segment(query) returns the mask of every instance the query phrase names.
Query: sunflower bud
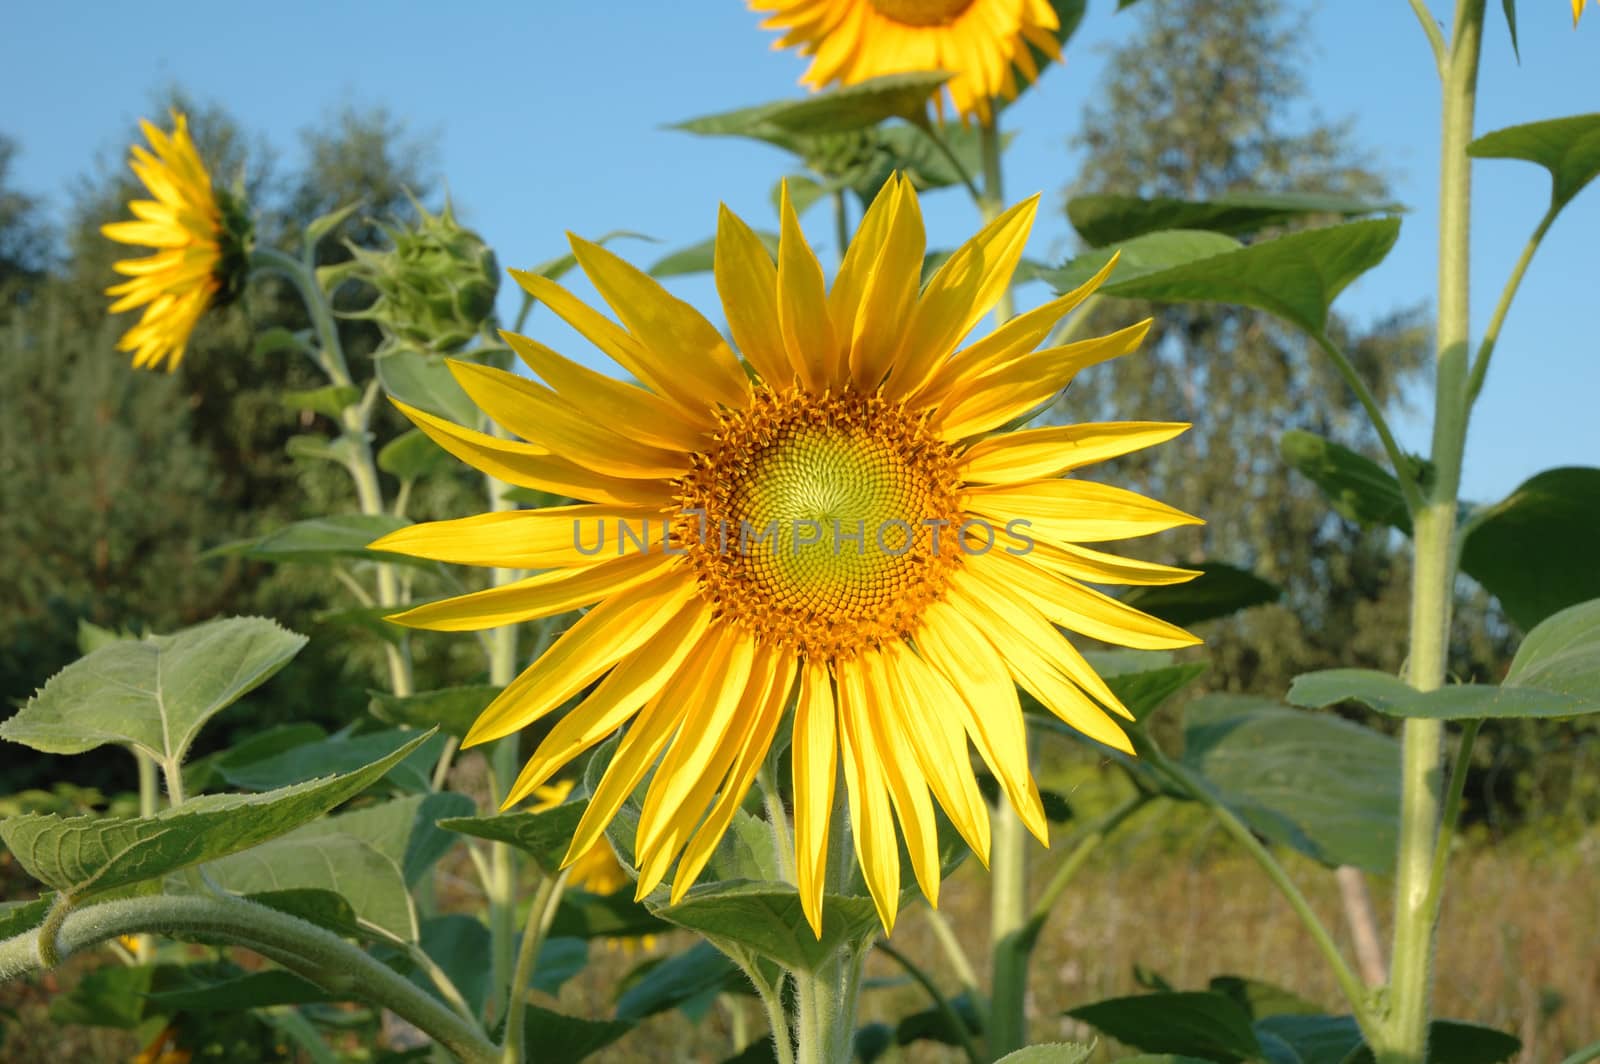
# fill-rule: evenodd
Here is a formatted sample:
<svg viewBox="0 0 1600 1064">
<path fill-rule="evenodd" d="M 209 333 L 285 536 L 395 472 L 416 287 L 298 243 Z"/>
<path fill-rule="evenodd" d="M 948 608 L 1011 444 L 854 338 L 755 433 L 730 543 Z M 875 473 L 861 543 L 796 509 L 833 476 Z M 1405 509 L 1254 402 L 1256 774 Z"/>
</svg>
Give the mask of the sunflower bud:
<svg viewBox="0 0 1600 1064">
<path fill-rule="evenodd" d="M 374 320 L 395 340 L 438 352 L 456 351 L 475 337 L 492 311 L 499 284 L 499 274 L 493 252 L 477 233 L 458 224 L 448 203 L 437 216 L 418 206 L 419 221 L 411 228 L 385 229 L 394 246 L 384 253 L 357 249 L 353 273 L 378 289 L 378 298 L 366 311 L 353 316 Z"/>
</svg>

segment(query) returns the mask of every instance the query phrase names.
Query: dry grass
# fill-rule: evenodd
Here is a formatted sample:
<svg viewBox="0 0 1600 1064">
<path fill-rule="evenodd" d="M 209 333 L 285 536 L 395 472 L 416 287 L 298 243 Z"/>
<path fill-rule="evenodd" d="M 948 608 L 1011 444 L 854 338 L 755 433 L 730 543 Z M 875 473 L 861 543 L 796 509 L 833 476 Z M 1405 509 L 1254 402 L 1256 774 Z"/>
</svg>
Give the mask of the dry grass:
<svg viewBox="0 0 1600 1064">
<path fill-rule="evenodd" d="M 1143 966 L 1181 988 L 1200 988 L 1212 974 L 1239 974 L 1275 982 L 1336 1011 L 1339 993 L 1292 914 L 1251 863 L 1194 819 L 1151 810 L 1129 824 L 1123 835 L 1083 871 L 1052 917 L 1036 956 L 1030 1014 L 1034 1040 L 1083 1038 L 1090 1033 L 1060 1015 L 1073 1005 L 1138 990 L 1133 968 Z M 1600 1036 L 1600 833 L 1543 845 L 1531 832 L 1499 847 L 1476 843 L 1457 855 L 1442 925 L 1437 1000 L 1440 1014 L 1516 1032 L 1526 1044 L 1522 1064 L 1550 1064 Z M 125 1061 L 136 1048 L 122 1032 L 52 1029 L 45 1012 L 51 991 L 74 982 L 89 961 L 78 960 L 56 975 L 0 988 L 0 1016 L 11 1010 L 0 1061 Z M 696 1025 L 678 1013 L 660 1016 L 595 1059 L 605 1062 L 719 1062 L 734 1051 L 731 1012 L 719 1006 Z M 943 908 L 979 968 L 985 944 L 987 876 L 971 861 L 946 883 Z M 562 989 L 559 1008 L 597 1017 L 610 1011 L 616 982 L 636 960 L 597 949 L 589 969 Z M 895 941 L 953 993 L 956 979 L 919 910 L 904 913 Z M 1310 863 L 1291 859 L 1292 872 L 1324 919 L 1348 945 L 1334 877 Z M 861 1021 L 892 1019 L 927 1006 L 919 989 L 902 982 L 865 993 Z M 955 1051 L 922 1042 L 902 1055 L 906 1062 L 957 1061 Z M 750 1039 L 765 1027 L 753 998 L 735 999 Z M 901 973 L 886 958 L 874 957 L 867 974 L 893 982 Z M 1379 910 L 1387 909 L 1387 883 L 1372 883 Z M 1052 856 L 1041 851 L 1034 871 L 1042 883 Z M 662 948 L 682 947 L 685 937 Z"/>
</svg>

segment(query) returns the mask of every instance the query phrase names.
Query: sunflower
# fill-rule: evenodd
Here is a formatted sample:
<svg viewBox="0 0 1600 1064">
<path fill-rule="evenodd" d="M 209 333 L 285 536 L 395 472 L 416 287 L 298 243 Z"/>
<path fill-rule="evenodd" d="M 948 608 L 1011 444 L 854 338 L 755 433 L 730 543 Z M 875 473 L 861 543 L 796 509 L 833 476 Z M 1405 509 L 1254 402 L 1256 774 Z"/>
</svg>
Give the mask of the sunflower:
<svg viewBox="0 0 1600 1064">
<path fill-rule="evenodd" d="M 177 368 L 195 324 L 210 305 L 226 296 L 241 271 L 249 225 L 231 198 L 217 194 L 190 135 L 185 115 L 173 112 L 174 128 L 170 136 L 145 120 L 140 125 L 154 152 L 136 144 L 131 150 L 130 167 L 155 199 L 130 201 L 129 208 L 138 220 L 103 225 L 102 234 L 117 242 L 156 249 L 150 256 L 115 262 L 113 269 L 131 279 L 106 289 L 106 294 L 119 297 L 110 308 L 112 314 L 143 306 L 142 319 L 119 339 L 118 350 L 132 352 L 135 367 L 157 368 L 165 361 L 169 370 Z"/>
<path fill-rule="evenodd" d="M 1022 85 L 1039 75 L 1032 48 L 1059 61 L 1058 16 L 1050 0 L 748 0 L 752 10 L 771 14 L 762 27 L 783 32 L 774 48 L 798 46 L 800 53 L 813 59 L 801 82 L 816 89 L 834 83 L 850 85 L 878 76 L 912 71 L 943 70 L 953 75 L 947 86 L 955 109 L 964 119 L 973 116 L 988 122 L 993 98 L 1014 99 Z"/>
<path fill-rule="evenodd" d="M 591 607 L 485 709 L 465 741 L 480 743 L 512 734 L 585 695 L 550 731 L 509 790 L 507 807 L 538 790 L 565 764 L 628 724 L 570 845 L 568 863 L 588 854 L 624 801 L 654 768 L 635 835 L 640 898 L 656 889 L 677 861 L 670 897 L 678 900 L 701 872 L 750 787 L 791 707 L 796 878 L 806 914 L 818 934 L 836 769 L 841 764 L 856 851 L 886 931 L 893 926 L 899 889 L 896 819 L 922 891 L 935 903 L 941 875 L 931 794 L 975 853 L 987 857 L 990 823 L 969 759 L 969 741 L 1031 831 L 1045 841 L 1047 823 L 1029 768 L 1017 683 L 1083 735 L 1124 751 L 1131 747 L 1113 717 L 1128 711 L 1056 626 L 1131 648 L 1173 648 L 1198 642 L 1185 631 L 1135 610 L 1087 584 L 1170 584 L 1195 574 L 1080 546 L 1196 523 L 1195 518 L 1125 490 L 1063 474 L 1176 436 L 1182 423 L 1111 423 L 997 431 L 1049 400 L 1078 370 L 1134 350 L 1149 321 L 1103 337 L 1035 351 L 1056 322 L 1091 293 L 1108 272 L 957 350 L 1007 288 L 1035 216 L 1037 196 L 995 218 L 920 285 L 926 238 L 911 183 L 896 176 L 869 207 L 829 289 L 784 189 L 777 263 L 748 225 L 723 208 L 715 243 L 715 279 L 738 353 L 701 314 L 600 246 L 572 237 L 576 260 L 621 321 L 619 325 L 548 279 L 512 271 L 521 285 L 640 380 L 636 386 L 580 366 L 533 339 L 502 334 L 542 382 L 467 361 L 450 362 L 455 377 L 483 412 L 526 443 L 471 430 L 402 404 L 401 409 L 443 447 L 490 476 L 584 500 L 572 505 L 421 524 L 382 537 L 373 548 L 445 562 L 538 570 L 520 582 L 414 607 L 394 619 L 422 629 L 477 630 Z"/>
</svg>

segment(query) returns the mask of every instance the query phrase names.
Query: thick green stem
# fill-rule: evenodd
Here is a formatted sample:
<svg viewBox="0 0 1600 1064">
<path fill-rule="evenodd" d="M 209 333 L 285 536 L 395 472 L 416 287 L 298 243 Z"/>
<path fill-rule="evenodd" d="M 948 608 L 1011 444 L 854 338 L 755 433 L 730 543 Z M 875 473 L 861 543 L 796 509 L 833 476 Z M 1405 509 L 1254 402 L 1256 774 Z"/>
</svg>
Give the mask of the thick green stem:
<svg viewBox="0 0 1600 1064">
<path fill-rule="evenodd" d="M 842 264 L 846 252 L 850 242 L 851 226 L 850 228 L 848 205 L 844 189 L 835 189 L 831 197 L 832 201 L 838 264 Z"/>
<path fill-rule="evenodd" d="M 1471 161 L 1466 150 L 1472 139 L 1485 0 L 1458 0 L 1447 60 L 1443 64 L 1436 400 L 1432 453 L 1434 476 L 1425 503 L 1415 516 L 1411 633 L 1406 679 L 1424 692 L 1441 687 L 1445 680 L 1456 563 L 1457 502 L 1469 408 L 1470 183 Z M 1422 1064 L 1426 1057 L 1433 969 L 1433 945 L 1440 893 L 1432 885 L 1433 863 L 1441 817 L 1440 772 L 1443 726 L 1438 720 L 1410 719 L 1403 732 L 1402 800 L 1388 1015 L 1378 1038 L 1372 1039 L 1380 1064 Z"/>
<path fill-rule="evenodd" d="M 939 990 L 936 984 L 922 969 L 894 947 L 886 940 L 880 940 L 875 947 L 897 961 L 912 979 L 918 983 L 928 995 L 952 1032 L 958 1037 L 971 1064 L 984 1064 L 985 1059 L 966 1024 L 950 1002 Z"/>
<path fill-rule="evenodd" d="M 491 986 L 497 995 L 506 987 L 511 976 L 517 927 L 515 910 L 519 855 L 515 847 L 502 843 L 493 843 L 490 848 L 488 890 L 491 940 Z M 503 625 L 489 633 L 489 680 L 492 685 L 503 688 L 515 678 L 518 670 L 517 628 Z M 494 800 L 503 800 L 519 770 L 520 735 L 513 734 L 497 741 L 491 748 L 490 757 Z M 508 485 L 494 477 L 485 476 L 485 488 L 491 511 L 506 511 L 516 507 L 504 498 Z M 495 568 L 490 575 L 493 586 L 502 586 L 515 580 L 519 574 L 513 569 Z"/>
<path fill-rule="evenodd" d="M 567 873 L 563 871 L 559 876 L 546 878 L 541 881 L 530 907 L 508 993 L 509 1008 L 501 1057 L 502 1064 L 524 1064 L 524 1025 L 516 1011 L 536 970 L 538 956 L 564 891 Z"/>
<path fill-rule="evenodd" d="M 146 932 L 168 933 L 249 948 L 276 961 L 340 998 L 362 1000 L 389 1010 L 406 1019 L 468 1064 L 499 1064 L 498 1051 L 484 1034 L 426 991 L 336 935 L 300 919 L 240 899 L 214 896 L 165 895 L 135 898 L 94 905 L 67 913 L 55 936 L 55 952 L 64 957 L 118 936 Z M 39 930 L 0 942 L 0 982 L 39 968 Z"/>
<path fill-rule="evenodd" d="M 1322 954 L 1346 999 L 1359 1026 L 1369 1039 L 1378 1028 L 1376 1019 L 1371 1012 L 1366 988 L 1340 951 L 1331 934 L 1283 867 L 1245 824 L 1185 767 L 1171 760 L 1152 744 L 1139 743 L 1139 754 L 1146 762 L 1195 800 L 1206 806 L 1223 829 L 1240 844 L 1257 863 L 1288 902 Z"/>
<path fill-rule="evenodd" d="M 753 969 L 745 968 L 746 975 L 751 979 L 768 1020 L 777 1064 L 796 1064 L 794 1037 L 782 1003 L 782 979 L 775 985 L 766 983 Z"/>
<path fill-rule="evenodd" d="M 812 973 L 790 973 L 795 980 L 797 1008 L 795 1064 L 838 1064 L 852 1060 L 857 1000 L 864 954 L 842 946 L 830 959 Z"/>
</svg>

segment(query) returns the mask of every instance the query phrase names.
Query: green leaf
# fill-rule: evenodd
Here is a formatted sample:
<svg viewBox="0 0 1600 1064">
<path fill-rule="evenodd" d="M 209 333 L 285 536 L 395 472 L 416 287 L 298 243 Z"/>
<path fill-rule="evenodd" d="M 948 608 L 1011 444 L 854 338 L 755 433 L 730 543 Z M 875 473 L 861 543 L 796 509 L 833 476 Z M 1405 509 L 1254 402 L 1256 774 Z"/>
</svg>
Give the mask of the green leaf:
<svg viewBox="0 0 1600 1064">
<path fill-rule="evenodd" d="M 566 504 L 573 501 L 568 497 L 532 488 L 520 487 L 511 487 L 501 492 L 500 498 L 505 501 L 517 503 L 532 508 L 542 508 Z"/>
<path fill-rule="evenodd" d="M 552 936 L 545 939 L 541 944 L 531 984 L 535 989 L 553 996 L 559 993 L 561 987 L 582 972 L 587 965 L 589 954 L 588 943 L 585 939 L 565 936 Z M 481 965 L 481 959 L 484 954 L 480 952 L 476 955 L 475 962 Z"/>
<path fill-rule="evenodd" d="M 109 643 L 69 666 L 50 679 L 42 690 L 0 726 L 0 737 L 49 754 L 76 754 L 110 743 L 124 743 L 168 764 L 179 764 L 205 722 L 271 677 L 305 645 L 305 638 L 263 618 L 227 618 L 192 627 L 174 634 Z"/>
<path fill-rule="evenodd" d="M 1362 1045 L 1362 1034 L 1352 1016 L 1300 1015 L 1279 1015 L 1259 1018 L 1255 1026 L 1258 1036 L 1269 1035 L 1278 1039 L 1294 1052 L 1302 1064 L 1341 1064 Z"/>
<path fill-rule="evenodd" d="M 369 925 L 408 941 L 416 941 L 418 934 L 417 918 L 400 865 L 368 843 L 352 836 L 319 832 L 314 824 L 311 831 L 299 831 L 208 863 L 206 873 L 223 888 L 241 893 L 293 890 L 327 890 L 342 896 L 350 905 L 358 923 Z"/>
<path fill-rule="evenodd" d="M 398 607 L 392 606 L 352 606 L 342 608 L 322 610 L 315 613 L 312 618 L 319 627 L 343 629 L 339 636 L 357 632 L 365 633 L 397 647 L 405 644 L 406 630 L 400 626 L 389 622 L 387 618 L 393 615 Z"/>
<path fill-rule="evenodd" d="M 1231 997 L 1255 1022 L 1272 1016 L 1289 1015 L 1312 1015 L 1322 1012 L 1319 1007 L 1291 992 L 1275 985 L 1257 980 L 1231 975 L 1213 976 L 1208 983 L 1208 990 Z"/>
<path fill-rule="evenodd" d="M 1411 521 L 1398 481 L 1374 461 L 1343 446 L 1308 432 L 1292 430 L 1280 437 L 1279 449 L 1286 462 L 1317 485 L 1340 516 L 1364 526 L 1390 526 L 1411 534 Z"/>
<path fill-rule="evenodd" d="M 881 76 L 850 85 L 803 97 L 688 120 L 671 127 L 700 135 L 727 135 L 760 137 L 769 130 L 795 134 L 814 134 L 847 132 L 869 127 L 890 118 L 910 119 L 923 114 L 928 101 L 951 76 L 941 71 L 922 71 Z"/>
<path fill-rule="evenodd" d="M 116 1028 L 132 1030 L 143 1021 L 145 1014 L 145 995 L 150 988 L 155 971 L 154 966 L 129 966 L 107 965 L 88 972 L 71 991 L 53 1000 L 50 1005 L 49 1016 L 53 1023 Z"/>
<path fill-rule="evenodd" d="M 1259 1056 L 1261 1049 L 1247 1014 L 1230 998 L 1217 993 L 1173 991 L 1114 998 L 1071 1009 L 1065 1014 L 1086 1023 L 1113 1039 L 1149 1052 L 1186 1054 L 1214 1061 L 1232 1062 Z"/>
<path fill-rule="evenodd" d="M 1393 867 L 1399 799 L 1400 750 L 1397 741 L 1339 717 L 1290 710 L 1268 700 L 1246 696 L 1210 695 L 1191 703 L 1186 713 L 1183 763 L 1204 780 L 1218 796 L 1258 833 L 1331 866 L 1351 865 L 1384 875 Z"/>
<path fill-rule="evenodd" d="M 46 892 L 38 898 L 28 901 L 0 902 L 0 941 L 10 938 L 38 927 L 53 904 L 53 894 Z"/>
<path fill-rule="evenodd" d="M 437 726 L 446 734 L 462 739 L 487 705 L 498 695 L 500 688 L 492 685 L 469 685 L 439 689 L 408 696 L 401 696 L 370 689 L 369 709 L 375 717 L 390 724 L 415 727 Z"/>
<path fill-rule="evenodd" d="M 646 899 L 646 906 L 661 919 L 701 934 L 724 949 L 729 947 L 769 959 L 792 971 L 812 971 L 829 959 L 837 948 L 862 944 L 878 931 L 879 922 L 873 902 L 866 897 L 826 895 L 824 899 L 823 932 L 820 940 L 815 936 L 805 918 L 798 893 L 791 887 L 772 883 L 711 882 L 691 889 L 676 906 Z"/>
<path fill-rule="evenodd" d="M 1521 1051 L 1521 1042 L 1516 1037 L 1494 1029 L 1461 1021 L 1435 1020 L 1429 1026 L 1426 1064 L 1503 1064 Z M 1374 1055 L 1370 1049 L 1361 1046 L 1340 1064 L 1374 1064 Z"/>
<path fill-rule="evenodd" d="M 537 1058 L 541 1064 L 574 1064 L 613 1043 L 631 1030 L 634 1025 L 619 1020 L 599 1021 L 569 1016 L 533 1005 L 525 1005 L 524 1010 L 525 1045 L 537 1048 Z"/>
<path fill-rule="evenodd" d="M 344 937 L 355 938 L 363 934 L 350 903 L 342 896 L 329 890 L 312 888 L 295 888 L 251 893 L 244 895 L 247 900 L 304 920 Z"/>
<path fill-rule="evenodd" d="M 194 976 L 189 986 L 146 994 L 146 1004 L 163 1013 L 183 1012 L 229 1012 L 257 1008 L 325 1002 L 331 1000 L 329 994 L 311 982 L 285 970 L 271 969 L 216 979 Z"/>
<path fill-rule="evenodd" d="M 707 995 L 749 988 L 749 981 L 733 962 L 709 943 L 702 941 L 657 963 L 627 989 L 617 1000 L 616 1017 L 621 1020 L 636 1022 Z"/>
<path fill-rule="evenodd" d="M 1594 700 L 1600 697 L 1600 597 L 1563 610 L 1547 618 L 1530 632 L 1516 652 L 1506 678 L 1506 685 L 1527 687 Z"/>
<path fill-rule="evenodd" d="M 648 270 L 651 275 L 659 278 L 709 272 L 713 271 L 716 237 L 711 237 L 697 243 L 669 253 L 657 260 Z M 776 259 L 778 244 L 778 234 L 758 229 L 756 233 L 771 254 Z"/>
<path fill-rule="evenodd" d="M 336 229 L 364 205 L 357 201 L 339 207 L 315 218 L 304 229 L 305 248 L 310 249 Z"/>
<path fill-rule="evenodd" d="M 217 767 L 223 777 L 234 786 L 253 791 L 267 791 L 313 776 L 346 772 L 365 764 L 417 732 L 394 729 L 355 736 L 339 733 L 317 742 L 309 743 L 240 765 L 222 761 Z M 385 778 L 397 787 L 412 792 L 429 791 L 432 771 L 446 736 L 430 729 L 427 742 L 418 744 L 413 752 L 392 768 Z"/>
<path fill-rule="evenodd" d="M 273 326 L 257 334 L 252 349 L 254 356 L 259 358 L 282 350 L 307 351 L 311 350 L 307 333 L 298 333 L 281 326 Z"/>
<path fill-rule="evenodd" d="M 285 452 L 290 458 L 299 461 L 324 461 L 345 466 L 358 459 L 358 451 L 354 442 L 347 436 L 331 437 L 313 433 L 292 436 L 286 441 Z"/>
<path fill-rule="evenodd" d="M 1224 617 L 1251 607 L 1274 602 L 1283 595 L 1280 587 L 1244 569 L 1223 563 L 1208 561 L 1193 566 L 1203 574 L 1186 583 L 1168 586 L 1136 588 L 1122 596 L 1122 602 L 1174 624 L 1187 627 L 1201 622 Z"/>
<path fill-rule="evenodd" d="M 367 544 L 384 535 L 411 524 L 407 519 L 383 514 L 344 514 L 299 521 L 255 539 L 237 541 L 214 548 L 208 553 L 214 555 L 235 555 L 261 561 L 322 563 L 346 559 L 353 559 L 430 566 L 434 563 L 401 555 L 368 550 Z"/>
<path fill-rule="evenodd" d="M 1488 133 L 1474 140 L 1468 147 L 1468 155 L 1480 158 L 1504 158 L 1525 160 L 1545 168 L 1552 177 L 1552 209 L 1559 210 L 1600 173 L 1600 112 L 1519 125 Z"/>
<path fill-rule="evenodd" d="M 1107 194 L 1080 195 L 1068 201 L 1067 216 L 1080 235 L 1094 248 L 1165 230 L 1200 230 L 1241 237 L 1308 217 L 1333 215 L 1344 219 L 1401 210 L 1396 203 L 1376 203 L 1352 197 L 1321 194 L 1241 193 L 1198 202 L 1167 197 L 1146 198 Z"/>
<path fill-rule="evenodd" d="M 1056 270 L 1040 272 L 1039 276 L 1063 293 L 1082 285 L 1097 273 L 1116 254 L 1121 253 L 1112 277 L 1118 281 L 1129 281 L 1199 260 L 1207 259 L 1240 249 L 1242 245 L 1231 237 L 1213 232 L 1194 230 L 1170 230 L 1137 237 L 1081 253 Z"/>
<path fill-rule="evenodd" d="M 787 184 L 790 199 L 797 216 L 803 216 L 810 207 L 833 190 L 833 185 L 820 182 L 805 174 L 790 174 L 774 184 L 768 196 L 775 214 L 781 209 L 781 197 L 783 186 Z M 758 232 L 771 254 L 776 257 L 777 238 L 774 234 Z"/>
<path fill-rule="evenodd" d="M 1028 1046 L 1010 1053 L 999 1059 L 995 1064 L 1083 1064 L 1088 1061 L 1095 1048 L 1093 1044 L 1071 1043 L 1041 1043 Z"/>
<path fill-rule="evenodd" d="M 962 1032 L 952 1030 L 944 1011 L 934 1005 L 922 1011 L 903 1016 L 894 1028 L 894 1042 L 903 1046 L 919 1040 L 929 1040 L 956 1046 L 962 1045 Z M 948 999 L 951 1008 L 969 1033 L 980 1036 L 984 1029 L 983 1012 L 969 993 L 964 992 Z"/>
<path fill-rule="evenodd" d="M 149 818 L 62 817 L 55 815 L 25 815 L 0 821 L 0 838 L 28 874 L 78 902 L 120 886 L 157 878 L 201 862 L 213 861 L 266 842 L 316 818 L 364 790 L 420 746 L 429 735 L 421 735 L 356 771 L 257 795 L 203 795 Z"/>
<path fill-rule="evenodd" d="M 1514 55 L 1520 64 L 1520 54 L 1516 18 L 1516 0 L 1502 0 L 1502 7 L 1510 38 L 1513 47 Z"/>
<path fill-rule="evenodd" d="M 361 396 L 360 390 L 352 385 L 331 385 L 313 389 L 284 391 L 279 398 L 282 404 L 290 409 L 312 411 L 338 420 L 344 410 L 358 402 Z"/>
<path fill-rule="evenodd" d="M 563 896 L 550 928 L 551 934 L 586 939 L 599 937 L 630 938 L 662 933 L 671 927 L 653 915 L 640 903 L 634 901 L 631 889 L 626 888 L 609 895 L 598 895 L 570 888 Z"/>
<path fill-rule="evenodd" d="M 457 382 L 442 358 L 429 356 L 415 349 L 404 347 L 391 347 L 375 356 L 374 363 L 379 382 L 390 397 L 470 428 L 477 428 L 483 419 L 480 411 Z"/>
<path fill-rule="evenodd" d="M 1520 485 L 1509 497 L 1472 517 L 1462 545 L 1461 568 L 1497 597 L 1505 611 L 1525 631 L 1561 609 L 1600 596 L 1600 566 L 1595 557 L 1595 530 L 1600 527 L 1600 467 L 1564 467 L 1541 472 Z"/>
<path fill-rule="evenodd" d="M 468 795 L 453 792 L 433 792 L 391 800 L 308 824 L 296 833 L 296 837 L 343 835 L 362 840 L 399 866 L 407 886 L 415 887 L 457 840 L 454 835 L 438 826 L 439 819 L 470 814 L 476 805 Z"/>
<path fill-rule="evenodd" d="M 515 846 L 531 856 L 545 875 L 559 875 L 561 864 L 587 806 L 585 801 L 565 803 L 539 812 L 525 811 L 488 816 L 470 816 L 446 818 L 438 822 L 443 829 Z"/>
<path fill-rule="evenodd" d="M 1355 222 L 1287 235 L 1127 280 L 1111 280 L 1101 290 L 1102 294 L 1160 302 L 1214 302 L 1244 305 L 1267 311 L 1315 336 L 1323 331 L 1333 299 L 1361 274 L 1381 262 L 1395 242 L 1401 225 L 1398 218 Z"/>
<path fill-rule="evenodd" d="M 380 469 L 403 480 L 414 480 L 436 475 L 454 468 L 456 460 L 419 429 L 412 429 L 392 440 L 379 451 L 376 461 Z"/>
<path fill-rule="evenodd" d="M 1167 699 L 1189 685 L 1210 667 L 1204 663 L 1190 663 L 1162 667 L 1146 671 L 1111 675 L 1102 674 L 1108 685 L 1138 721 L 1142 722 Z"/>
</svg>

